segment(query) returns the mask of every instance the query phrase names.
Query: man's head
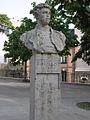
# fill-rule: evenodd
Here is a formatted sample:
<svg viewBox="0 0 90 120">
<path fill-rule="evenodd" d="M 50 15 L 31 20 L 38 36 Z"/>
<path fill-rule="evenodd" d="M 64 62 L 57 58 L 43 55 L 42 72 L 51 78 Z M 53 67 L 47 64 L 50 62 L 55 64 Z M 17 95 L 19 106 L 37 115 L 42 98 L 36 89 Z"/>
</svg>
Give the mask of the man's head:
<svg viewBox="0 0 90 120">
<path fill-rule="evenodd" d="M 34 15 L 37 20 L 37 22 L 38 22 L 43 25 L 47 25 L 50 21 L 50 9 L 49 5 L 48 5 L 44 3 L 40 3 L 42 4 L 38 4 L 35 8 L 34 11 Z"/>
</svg>

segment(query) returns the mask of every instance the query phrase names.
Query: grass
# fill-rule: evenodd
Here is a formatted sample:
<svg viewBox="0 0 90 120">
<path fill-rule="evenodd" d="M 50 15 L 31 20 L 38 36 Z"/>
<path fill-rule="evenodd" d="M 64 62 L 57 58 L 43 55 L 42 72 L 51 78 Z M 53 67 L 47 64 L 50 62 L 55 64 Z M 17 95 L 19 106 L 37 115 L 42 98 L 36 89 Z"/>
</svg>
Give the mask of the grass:
<svg viewBox="0 0 90 120">
<path fill-rule="evenodd" d="M 77 106 L 82 109 L 89 110 L 90 110 L 90 102 L 80 102 L 76 104 L 78 105 Z"/>
</svg>

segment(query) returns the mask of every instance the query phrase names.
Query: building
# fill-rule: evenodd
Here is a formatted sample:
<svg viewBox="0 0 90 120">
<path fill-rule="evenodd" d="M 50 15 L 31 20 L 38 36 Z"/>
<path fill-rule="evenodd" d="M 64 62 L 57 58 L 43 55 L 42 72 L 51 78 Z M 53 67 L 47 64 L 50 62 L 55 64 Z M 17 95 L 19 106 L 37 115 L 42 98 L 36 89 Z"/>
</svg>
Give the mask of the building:
<svg viewBox="0 0 90 120">
<path fill-rule="evenodd" d="M 71 48 L 70 50 L 70 54 L 72 55 L 65 57 L 67 56 L 62 56 L 61 59 L 61 63 L 62 77 L 62 81 L 71 83 L 72 82 L 74 81 L 75 77 L 75 63 L 73 63 L 71 62 L 73 57 L 75 53 L 75 48 Z M 73 37 L 74 33 L 74 29 L 71 29 L 71 34 Z"/>
<path fill-rule="evenodd" d="M 9 34 L 9 30 L 7 26 L 3 24 L 0 24 L 0 32 L 2 32 L 6 34 L 6 35 Z"/>
<path fill-rule="evenodd" d="M 69 82 L 70 83 L 74 81 L 75 77 L 75 63 L 70 62 L 72 61 L 72 58 L 74 54 L 74 48 L 69 50 L 71 51 L 70 52 L 71 56 L 67 56 L 66 58 L 66 56 L 62 56 L 61 59 L 61 67 L 62 77 L 62 81 L 65 82 Z"/>
<path fill-rule="evenodd" d="M 3 69 L 6 67 L 8 63 L 8 58 L 7 60 L 4 56 L 4 51 L 1 49 L 3 49 L 4 41 L 9 39 L 7 37 L 6 35 L 9 34 L 9 30 L 8 30 L 7 26 L 0 24 L 0 75 L 4 74 L 4 73 Z"/>
<path fill-rule="evenodd" d="M 81 59 L 77 59 L 77 61 L 75 63 L 75 82 L 79 82 L 90 83 L 90 65 L 88 65 Z M 80 42 L 80 39 L 82 35 L 82 34 L 79 30 L 75 29 L 75 33 L 78 35 L 78 39 Z M 76 48 L 75 51 L 76 53 L 79 48 Z"/>
<path fill-rule="evenodd" d="M 77 51 L 78 51 L 79 47 L 74 48 L 70 49 L 71 56 L 64 57 L 66 56 L 61 57 L 61 61 L 62 71 L 62 81 L 72 83 L 72 82 L 83 83 L 90 83 L 90 66 L 89 66 L 81 59 L 77 59 L 77 61 L 72 63 L 73 62 L 71 62 L 73 57 Z M 79 42 L 80 41 L 82 34 L 79 30 L 75 29 L 75 34 L 77 34 L 78 38 Z"/>
</svg>

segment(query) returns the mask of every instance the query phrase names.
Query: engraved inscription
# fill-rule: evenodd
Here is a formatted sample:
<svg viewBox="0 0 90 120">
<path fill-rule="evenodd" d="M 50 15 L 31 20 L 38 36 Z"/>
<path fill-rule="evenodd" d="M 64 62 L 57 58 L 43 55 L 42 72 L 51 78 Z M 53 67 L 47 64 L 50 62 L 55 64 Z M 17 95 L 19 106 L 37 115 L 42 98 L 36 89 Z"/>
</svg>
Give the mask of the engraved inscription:
<svg viewBox="0 0 90 120">
<path fill-rule="evenodd" d="M 36 73 L 60 73 L 61 69 L 60 64 L 60 57 L 57 57 L 57 55 L 52 55 L 54 56 L 49 55 L 51 56 L 43 55 L 39 55 L 35 58 L 37 58 L 36 61 L 36 65 L 38 69 L 37 69 Z"/>
</svg>

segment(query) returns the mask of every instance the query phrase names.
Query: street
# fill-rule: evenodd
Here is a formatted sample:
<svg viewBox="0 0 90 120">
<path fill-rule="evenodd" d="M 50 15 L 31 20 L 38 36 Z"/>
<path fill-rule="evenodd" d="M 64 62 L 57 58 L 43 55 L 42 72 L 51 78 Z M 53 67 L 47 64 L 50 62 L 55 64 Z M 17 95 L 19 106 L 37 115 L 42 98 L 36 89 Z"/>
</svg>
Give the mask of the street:
<svg viewBox="0 0 90 120">
<path fill-rule="evenodd" d="M 0 85 L 0 120 L 29 120 L 29 83 L 24 83 L 8 82 L 1 82 Z"/>
<path fill-rule="evenodd" d="M 29 120 L 29 103 L 30 87 L 30 83 L 18 82 L 14 81 L 10 81 L 8 81 L 4 80 L 0 81 L 0 120 Z M 61 105 L 60 116 L 60 120 L 90 120 L 90 111 L 83 110 L 77 107 L 76 104 L 78 102 L 86 101 L 90 102 L 90 86 L 84 85 L 72 85 L 64 83 L 62 83 L 61 86 Z"/>
</svg>

